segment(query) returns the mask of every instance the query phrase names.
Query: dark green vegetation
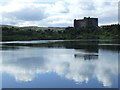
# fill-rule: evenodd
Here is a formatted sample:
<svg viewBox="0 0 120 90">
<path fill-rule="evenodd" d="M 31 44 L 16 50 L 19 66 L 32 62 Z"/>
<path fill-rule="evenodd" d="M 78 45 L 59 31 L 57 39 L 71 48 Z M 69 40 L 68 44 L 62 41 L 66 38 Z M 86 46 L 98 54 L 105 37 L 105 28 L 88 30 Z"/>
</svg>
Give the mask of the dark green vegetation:
<svg viewBox="0 0 120 90">
<path fill-rule="evenodd" d="M 120 29 L 119 31 L 120 25 L 108 25 L 110 26 L 105 26 L 96 28 L 92 27 L 81 28 L 77 29 L 72 27 L 69 27 L 64 30 L 52 30 L 48 29 L 46 30 L 38 29 L 28 28 L 12 27 L 2 27 L 2 40 L 4 41 L 8 41 L 25 40 L 58 40 L 63 39 L 61 40 L 74 39 L 119 39 L 120 37 Z"/>
</svg>

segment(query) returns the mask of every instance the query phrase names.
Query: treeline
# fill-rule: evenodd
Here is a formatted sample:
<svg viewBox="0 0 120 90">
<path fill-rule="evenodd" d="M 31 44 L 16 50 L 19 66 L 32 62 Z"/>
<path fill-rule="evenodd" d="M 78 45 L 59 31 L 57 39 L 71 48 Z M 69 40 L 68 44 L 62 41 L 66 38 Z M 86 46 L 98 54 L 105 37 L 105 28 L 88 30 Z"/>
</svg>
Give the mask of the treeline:
<svg viewBox="0 0 120 90">
<path fill-rule="evenodd" d="M 72 39 L 119 39 L 120 37 L 120 25 L 110 25 L 108 26 L 104 26 L 96 28 L 92 27 L 81 28 L 77 29 L 72 27 L 69 27 L 64 30 L 54 30 L 46 29 L 48 30 L 36 29 L 28 28 L 12 27 L 2 27 L 2 40 L 4 41 L 8 41 L 25 40 L 56 40 L 63 39 L 61 40 Z"/>
<path fill-rule="evenodd" d="M 112 25 L 106 26 L 96 27 L 98 28 L 94 27 L 89 27 L 83 28 L 85 27 L 77 29 L 75 28 L 71 28 L 73 27 L 66 28 L 66 31 L 64 32 L 69 33 L 69 37 L 70 35 L 72 39 L 73 38 L 78 39 L 119 39 L 120 37 L 120 25 L 119 24 L 117 25 Z M 73 37 L 71 36 L 73 36 L 75 37 Z"/>
</svg>

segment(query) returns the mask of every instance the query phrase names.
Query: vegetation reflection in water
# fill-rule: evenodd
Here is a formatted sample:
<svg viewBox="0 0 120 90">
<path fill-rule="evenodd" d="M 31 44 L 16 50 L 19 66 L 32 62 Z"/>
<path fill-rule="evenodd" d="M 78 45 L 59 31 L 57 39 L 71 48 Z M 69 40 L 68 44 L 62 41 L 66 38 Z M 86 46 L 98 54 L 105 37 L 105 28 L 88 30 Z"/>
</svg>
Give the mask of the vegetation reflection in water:
<svg viewBox="0 0 120 90">
<path fill-rule="evenodd" d="M 16 81 L 21 81 L 26 82 L 34 80 L 36 74 L 41 74 L 54 72 L 58 75 L 73 81 L 77 83 L 87 82 L 91 79 L 94 78 L 98 78 L 96 79 L 104 85 L 102 86 L 112 86 L 114 80 L 113 76 L 118 74 L 118 56 L 117 52 L 118 46 L 110 45 L 111 46 L 106 46 L 98 45 L 98 42 L 87 42 L 81 43 L 77 41 L 71 41 L 73 42 L 68 41 L 65 42 L 51 43 L 31 44 L 21 44 L 9 44 L 3 45 L 3 72 L 5 72 L 15 77 Z"/>
</svg>

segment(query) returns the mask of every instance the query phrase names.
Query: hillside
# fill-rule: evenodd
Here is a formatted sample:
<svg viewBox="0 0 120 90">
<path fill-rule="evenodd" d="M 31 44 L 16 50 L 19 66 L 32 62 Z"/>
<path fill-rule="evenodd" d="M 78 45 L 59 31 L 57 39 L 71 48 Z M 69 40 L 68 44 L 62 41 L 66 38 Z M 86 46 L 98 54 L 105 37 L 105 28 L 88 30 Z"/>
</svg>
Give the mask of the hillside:
<svg viewBox="0 0 120 90">
<path fill-rule="evenodd" d="M 117 25 L 112 25 L 102 26 L 97 28 L 91 27 L 81 28 L 77 29 L 72 27 L 68 27 L 64 29 L 65 28 L 43 28 L 45 29 L 36 27 L 33 28 L 33 27 L 26 28 L 24 27 L 11 27 L 3 26 L 2 29 L 2 41 L 6 41 L 27 40 L 55 40 L 64 39 L 62 40 L 71 39 L 119 39 L 120 37 L 120 25 L 116 24 Z"/>
</svg>

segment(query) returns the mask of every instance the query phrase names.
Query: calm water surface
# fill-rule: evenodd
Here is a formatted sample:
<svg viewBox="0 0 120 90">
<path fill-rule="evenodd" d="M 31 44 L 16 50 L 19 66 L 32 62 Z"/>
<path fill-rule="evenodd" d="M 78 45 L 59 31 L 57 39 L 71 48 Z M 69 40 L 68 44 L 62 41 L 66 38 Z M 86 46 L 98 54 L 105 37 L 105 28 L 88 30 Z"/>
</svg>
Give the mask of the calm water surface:
<svg viewBox="0 0 120 90">
<path fill-rule="evenodd" d="M 88 41 L 84 40 L 80 41 L 76 40 L 77 41 L 62 41 L 64 40 L 58 41 L 45 41 L 41 40 L 43 41 L 33 41 L 19 42 L 21 41 L 13 42 L 1 42 L 2 46 L 2 71 L 1 69 L 2 75 L 2 87 L 5 88 L 118 88 L 118 46 L 120 46 L 120 44 L 114 42 L 108 41 L 92 41 L 94 40 Z"/>
</svg>

